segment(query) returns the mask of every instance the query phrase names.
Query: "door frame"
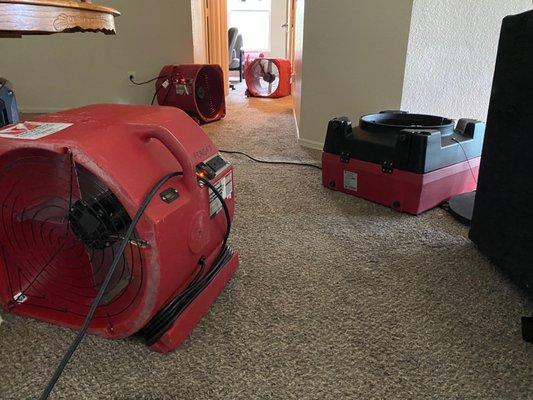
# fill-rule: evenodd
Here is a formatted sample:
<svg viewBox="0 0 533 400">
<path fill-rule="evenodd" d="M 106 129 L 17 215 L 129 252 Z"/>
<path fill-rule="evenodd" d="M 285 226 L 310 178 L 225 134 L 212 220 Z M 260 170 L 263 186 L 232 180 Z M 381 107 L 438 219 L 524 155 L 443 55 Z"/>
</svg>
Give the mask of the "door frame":
<svg viewBox="0 0 533 400">
<path fill-rule="evenodd" d="M 225 85 L 224 89 L 226 96 L 229 90 L 228 26 L 227 25 L 227 0 L 191 0 L 191 7 L 194 59 L 194 63 L 201 63 L 216 64 L 220 66 L 223 72 Z"/>
</svg>

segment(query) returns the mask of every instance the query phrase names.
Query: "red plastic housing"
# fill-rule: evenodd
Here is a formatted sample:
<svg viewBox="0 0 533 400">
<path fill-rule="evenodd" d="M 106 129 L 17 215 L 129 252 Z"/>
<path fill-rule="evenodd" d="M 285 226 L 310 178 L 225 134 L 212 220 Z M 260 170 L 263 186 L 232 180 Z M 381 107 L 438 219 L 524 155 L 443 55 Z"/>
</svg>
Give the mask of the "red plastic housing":
<svg viewBox="0 0 533 400">
<path fill-rule="evenodd" d="M 164 66 L 159 74 L 160 78 L 156 82 L 155 87 L 157 100 L 159 105 L 177 107 L 186 112 L 201 123 L 207 123 L 223 119 L 226 113 L 223 72 L 220 66 L 215 64 L 178 64 Z"/>
<path fill-rule="evenodd" d="M 131 244 L 125 253 L 125 260 L 140 267 L 132 270 L 128 285 L 109 303 L 99 306 L 89 329 L 92 333 L 115 339 L 128 337 L 138 332 L 165 303 L 182 291 L 197 273 L 199 258 L 205 257 L 207 266 L 211 266 L 219 251 L 226 229 L 226 220 L 223 212 L 211 213 L 209 188 L 198 185 L 195 166 L 218 153 L 216 146 L 194 121 L 178 108 L 102 104 L 41 116 L 35 120 L 42 122 L 67 124 L 62 129 L 34 140 L 4 134 L 0 135 L 0 201 L 3 205 L 0 218 L 0 304 L 6 311 L 78 329 L 83 321 L 98 289 L 93 282 L 94 274 L 83 245 L 71 231 L 56 229 L 64 215 L 65 202 L 74 202 L 81 197 L 70 168 L 72 164 L 81 166 L 95 176 L 112 192 L 132 217 L 152 186 L 164 176 L 174 171 L 182 171 L 184 175 L 172 178 L 160 190 L 175 189 L 179 195 L 175 200 L 166 203 L 158 194 L 154 197 L 137 225 L 137 234 L 147 245 L 142 247 Z M 185 311 L 170 329 L 152 348 L 159 351 L 171 351 L 183 341 L 218 295 L 238 266 L 236 253 L 210 284 Z M 232 176 L 233 170 L 229 163 L 212 180 L 212 184 Z M 37 218 L 32 210 L 42 209 L 44 202 L 57 211 Z M 226 200 L 232 219 L 235 205 L 234 184 Z M 20 291 L 27 297 L 22 302 L 14 301 Z M 41 165 L 30 162 L 36 157 L 45 161 Z M 36 222 L 40 230 L 34 230 Z"/>
<path fill-rule="evenodd" d="M 266 58 L 260 57 L 253 60 L 247 60 L 247 65 L 245 67 L 244 75 L 249 96 L 258 97 L 279 98 L 287 96 L 291 94 L 291 80 L 292 70 L 290 61 L 286 59 L 272 58 Z M 271 61 L 277 68 L 279 72 L 279 84 L 275 91 L 268 95 L 262 94 L 260 90 L 261 87 L 259 78 L 253 74 L 255 64 L 264 60 Z"/>
<path fill-rule="evenodd" d="M 383 172 L 381 165 L 355 159 L 351 159 L 346 163 L 342 161 L 338 155 L 323 152 L 322 159 L 323 185 L 328 188 L 350 194 L 394 209 L 398 211 L 416 215 L 435 207 L 456 195 L 475 190 L 477 176 L 479 171 L 480 157 L 476 158 L 423 174 L 419 174 L 395 169 L 392 173 Z"/>
</svg>

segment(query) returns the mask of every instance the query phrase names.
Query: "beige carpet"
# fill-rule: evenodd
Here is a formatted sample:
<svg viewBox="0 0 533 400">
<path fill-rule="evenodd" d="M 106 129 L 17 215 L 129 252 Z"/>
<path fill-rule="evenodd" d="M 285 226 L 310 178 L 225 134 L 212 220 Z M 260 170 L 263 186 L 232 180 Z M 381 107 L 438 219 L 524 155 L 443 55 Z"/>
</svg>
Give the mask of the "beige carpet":
<svg viewBox="0 0 533 400">
<path fill-rule="evenodd" d="M 231 242 L 241 253 L 241 267 L 234 279 L 182 348 L 170 355 L 154 354 L 139 343 L 128 340 L 114 342 L 91 336 L 84 342 L 56 388 L 55 399 L 469 399 L 532 399 L 532 348 L 521 342 L 519 322 L 525 301 L 475 249 L 467 238 L 467 230 L 438 208 L 419 217 L 399 214 L 386 208 L 322 188 L 319 171 L 310 168 L 261 165 L 235 155 L 238 208 Z M 4 314 L 4 321 L 0 328 L 0 399 L 27 399 L 39 393 L 75 333 L 69 330 Z M 241 89 L 230 96 L 227 119 L 204 128 L 221 148 L 242 150 L 263 157 L 317 160 L 320 154 L 298 147 L 289 100 L 244 100 Z"/>
</svg>

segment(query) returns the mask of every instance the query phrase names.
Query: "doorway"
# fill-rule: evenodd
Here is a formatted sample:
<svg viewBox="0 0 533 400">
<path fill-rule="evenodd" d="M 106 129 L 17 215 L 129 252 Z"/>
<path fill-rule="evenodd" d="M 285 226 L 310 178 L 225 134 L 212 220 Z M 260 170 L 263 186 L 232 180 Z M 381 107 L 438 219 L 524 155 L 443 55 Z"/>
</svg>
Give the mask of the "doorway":
<svg viewBox="0 0 533 400">
<path fill-rule="evenodd" d="M 294 65 L 295 7 L 296 0 L 191 0 L 193 27 L 193 46 L 195 63 L 217 63 L 223 68 L 226 80 L 233 84 L 238 84 L 244 80 L 244 69 L 247 54 L 263 54 L 268 57 L 289 59 Z"/>
<path fill-rule="evenodd" d="M 247 55 L 255 56 L 261 54 L 268 57 L 281 58 L 287 58 L 287 40 L 289 25 L 288 20 L 289 0 L 227 0 L 227 16 L 229 48 L 229 59 L 230 80 L 234 82 L 242 81 L 245 63 Z"/>
</svg>

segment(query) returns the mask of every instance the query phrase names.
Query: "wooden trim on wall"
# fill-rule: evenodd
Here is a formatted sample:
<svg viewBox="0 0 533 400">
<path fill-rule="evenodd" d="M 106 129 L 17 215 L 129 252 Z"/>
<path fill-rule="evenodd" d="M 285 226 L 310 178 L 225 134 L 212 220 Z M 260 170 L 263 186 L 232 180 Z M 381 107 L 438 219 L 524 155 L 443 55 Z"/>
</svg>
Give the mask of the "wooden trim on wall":
<svg viewBox="0 0 533 400">
<path fill-rule="evenodd" d="M 207 52 L 208 63 L 220 65 L 224 73 L 225 87 L 225 94 L 227 95 L 229 91 L 229 77 L 228 38 L 227 9 L 227 0 L 205 0 L 205 7 L 204 12 L 206 20 Z"/>
<path fill-rule="evenodd" d="M 191 0 L 191 14 L 192 22 L 193 44 L 193 62 L 196 64 L 204 64 L 208 63 L 208 52 L 207 29 L 207 22 L 206 15 L 205 0 Z"/>
<path fill-rule="evenodd" d="M 295 30 L 296 0 L 288 0 L 287 9 L 288 34 L 287 37 L 287 57 L 290 61 L 292 66 L 294 65 L 295 51 Z"/>
</svg>

